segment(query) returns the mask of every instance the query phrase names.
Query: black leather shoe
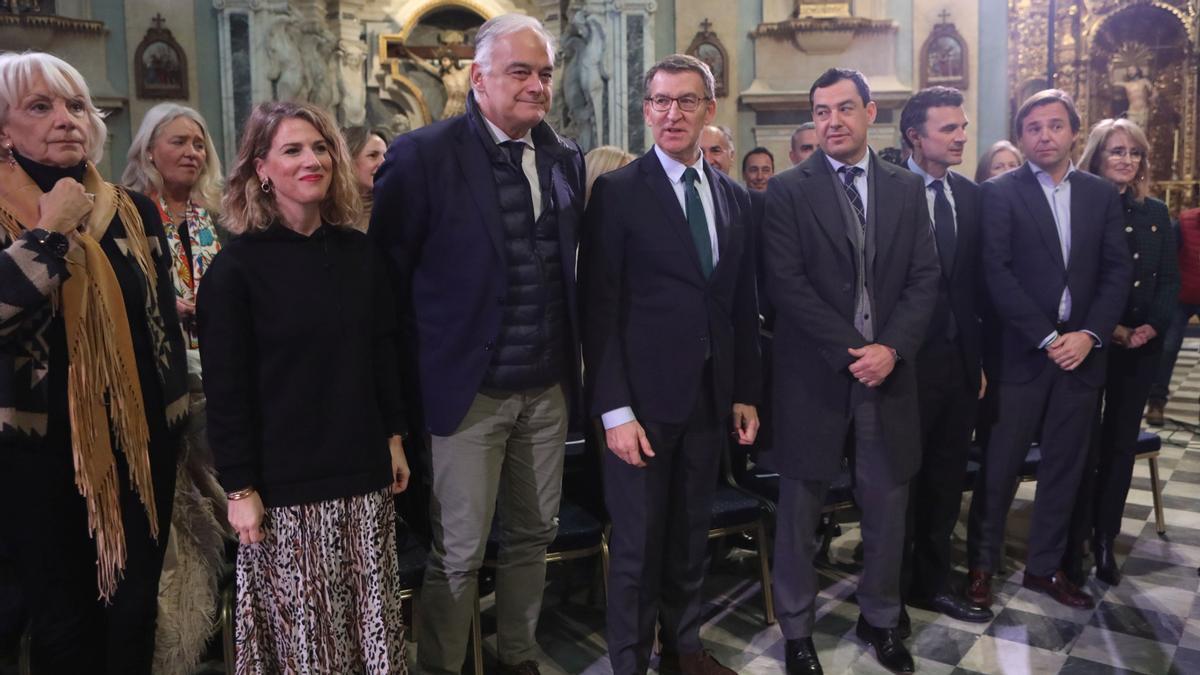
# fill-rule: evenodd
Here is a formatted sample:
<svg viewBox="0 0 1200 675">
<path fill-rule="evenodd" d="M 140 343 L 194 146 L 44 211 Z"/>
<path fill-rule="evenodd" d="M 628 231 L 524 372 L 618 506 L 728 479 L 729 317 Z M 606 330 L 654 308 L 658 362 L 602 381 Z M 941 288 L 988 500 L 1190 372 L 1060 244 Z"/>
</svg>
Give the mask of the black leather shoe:
<svg viewBox="0 0 1200 675">
<path fill-rule="evenodd" d="M 1119 585 L 1122 577 L 1115 556 L 1113 541 L 1109 539 L 1102 540 L 1098 539 L 1093 541 L 1093 553 L 1096 565 L 1096 571 L 1095 576 L 1100 580 L 1112 586 Z"/>
<path fill-rule="evenodd" d="M 785 647 L 785 658 L 786 674 L 791 675 L 823 675 L 823 669 L 818 658 L 818 654 L 812 639 L 810 637 L 794 640 L 786 640 Z"/>
<path fill-rule="evenodd" d="M 900 638 L 896 629 L 880 628 L 871 626 L 861 614 L 856 625 L 856 634 L 858 638 L 872 647 L 880 664 L 892 672 L 901 673 L 913 673 L 915 669 L 914 662 L 910 654 Z"/>
<path fill-rule="evenodd" d="M 908 603 L 918 608 L 934 611 L 959 621 L 975 623 L 985 623 L 991 620 L 994 616 L 990 609 L 974 605 L 963 597 L 946 592 L 942 592 L 926 600 L 913 600 Z M 908 637 L 901 634 L 902 638 Z"/>
<path fill-rule="evenodd" d="M 911 619 L 907 611 L 906 607 L 902 604 L 900 611 L 897 628 L 897 634 L 902 639 L 908 639 L 912 633 Z"/>
</svg>

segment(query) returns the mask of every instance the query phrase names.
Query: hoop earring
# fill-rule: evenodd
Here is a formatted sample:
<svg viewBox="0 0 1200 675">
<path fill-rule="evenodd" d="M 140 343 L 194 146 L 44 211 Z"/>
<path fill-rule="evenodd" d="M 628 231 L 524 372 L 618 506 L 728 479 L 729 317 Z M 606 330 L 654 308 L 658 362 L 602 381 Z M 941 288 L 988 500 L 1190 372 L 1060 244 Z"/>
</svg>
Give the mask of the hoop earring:
<svg viewBox="0 0 1200 675">
<path fill-rule="evenodd" d="M 272 190 L 272 185 L 269 179 L 266 179 L 260 184 L 260 188 L 263 193 L 270 193 Z"/>
</svg>

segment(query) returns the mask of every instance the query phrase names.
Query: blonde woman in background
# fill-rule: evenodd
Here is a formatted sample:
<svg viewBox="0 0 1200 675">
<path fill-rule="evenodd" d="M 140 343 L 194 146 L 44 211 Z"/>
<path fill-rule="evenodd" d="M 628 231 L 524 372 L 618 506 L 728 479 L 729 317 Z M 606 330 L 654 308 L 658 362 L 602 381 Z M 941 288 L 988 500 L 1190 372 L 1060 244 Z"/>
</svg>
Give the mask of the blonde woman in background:
<svg viewBox="0 0 1200 675">
<path fill-rule="evenodd" d="M 370 221 L 373 204 L 373 189 L 375 173 L 382 164 L 388 146 L 389 138 L 387 132 L 381 129 L 362 126 L 343 128 L 342 133 L 348 147 L 348 152 L 354 164 L 354 173 L 363 201 L 362 212 L 354 228 L 366 233 Z"/>
<path fill-rule="evenodd" d="M 590 199 L 592 186 L 597 178 L 602 175 L 625 166 L 635 159 L 634 155 L 616 146 L 607 145 L 594 148 L 585 154 L 586 180 L 586 198 Z"/>
<path fill-rule="evenodd" d="M 194 328 L 196 290 L 219 246 L 213 219 L 219 202 L 222 179 L 220 162 L 203 117 L 192 108 L 172 103 L 161 103 L 147 112 L 129 150 L 122 182 L 125 186 L 148 195 L 157 205 L 163 222 L 173 263 L 172 276 L 176 292 L 176 306 L 190 350 L 198 347 Z"/>
<path fill-rule="evenodd" d="M 205 402 L 200 381 L 200 362 L 194 321 L 196 292 L 219 246 L 213 220 L 219 203 L 222 179 L 220 163 L 203 117 L 194 109 L 173 103 L 162 103 L 148 110 L 132 142 L 122 180 L 127 187 L 143 192 L 153 200 L 162 219 L 170 254 L 176 305 L 188 350 L 190 420 L 179 451 L 170 538 L 159 588 L 159 615 L 156 631 L 154 672 L 159 675 L 188 675 L 201 659 L 217 612 L 220 573 L 224 565 L 225 539 L 230 536 L 224 523 L 225 499 L 213 471 L 211 454 L 204 436 Z"/>
<path fill-rule="evenodd" d="M 1018 167 L 1025 161 L 1022 154 L 1012 143 L 1006 140 L 1000 140 L 995 143 L 980 157 L 975 176 L 975 182 L 980 183 Z"/>
</svg>

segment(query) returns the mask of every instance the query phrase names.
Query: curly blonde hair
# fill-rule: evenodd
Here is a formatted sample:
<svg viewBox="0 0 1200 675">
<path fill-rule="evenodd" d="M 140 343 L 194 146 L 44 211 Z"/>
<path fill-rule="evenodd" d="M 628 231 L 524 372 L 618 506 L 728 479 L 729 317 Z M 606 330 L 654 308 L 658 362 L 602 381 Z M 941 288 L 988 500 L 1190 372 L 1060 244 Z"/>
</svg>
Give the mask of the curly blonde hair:
<svg viewBox="0 0 1200 675">
<path fill-rule="evenodd" d="M 121 182 L 127 187 L 143 193 L 160 195 L 163 191 L 163 177 L 150 159 L 150 152 L 162 128 L 179 117 L 184 117 L 196 123 L 200 128 L 204 141 L 206 159 L 190 195 L 193 202 L 210 211 L 216 211 L 220 204 L 222 176 L 220 160 L 203 116 L 195 109 L 174 103 L 161 103 L 147 111 L 127 153 L 127 163 Z"/>
<path fill-rule="evenodd" d="M 21 53 L 11 52 L 0 52 L 0 125 L 6 123 L 11 108 L 19 103 L 22 97 L 26 96 L 37 78 L 41 77 L 52 94 L 71 100 L 77 98 L 82 99 L 86 113 L 86 125 L 88 130 L 87 157 L 94 165 L 102 159 L 107 132 L 104 115 L 94 104 L 86 81 L 79 71 L 66 61 L 47 53 L 30 51 Z M 0 159 L 7 160 L 9 154 L 5 152 Z"/>
<path fill-rule="evenodd" d="M 273 191 L 263 192 L 256 170 L 256 160 L 265 159 L 280 125 L 286 119 L 301 119 L 311 124 L 326 141 L 333 161 L 330 188 L 319 206 L 323 222 L 339 226 L 354 226 L 361 212 L 362 204 L 345 141 L 332 117 L 319 107 L 304 102 L 282 101 L 262 103 L 255 107 L 245 126 L 236 162 L 228 178 L 222 201 L 221 223 L 229 232 L 236 234 L 264 230 L 280 217 Z"/>
</svg>

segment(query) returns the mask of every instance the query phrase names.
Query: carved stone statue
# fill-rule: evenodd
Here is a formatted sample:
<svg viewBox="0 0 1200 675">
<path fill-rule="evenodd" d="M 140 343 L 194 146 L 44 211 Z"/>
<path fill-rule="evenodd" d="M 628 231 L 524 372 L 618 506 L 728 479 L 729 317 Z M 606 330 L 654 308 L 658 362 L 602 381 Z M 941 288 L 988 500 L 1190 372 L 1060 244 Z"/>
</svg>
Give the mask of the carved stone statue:
<svg viewBox="0 0 1200 675">
<path fill-rule="evenodd" d="M 341 122 L 346 125 L 358 125 L 364 123 L 366 116 L 366 83 L 362 68 L 366 55 L 362 43 L 340 40 L 336 52 L 338 59 L 338 115 Z"/>
<path fill-rule="evenodd" d="M 1154 102 L 1155 92 L 1152 83 L 1144 74 L 1141 68 L 1135 65 L 1130 65 L 1126 68 L 1124 79 L 1116 84 L 1124 90 L 1127 103 L 1127 108 L 1124 114 L 1126 118 L 1135 123 L 1145 131 L 1150 117 L 1150 105 Z"/>
<path fill-rule="evenodd" d="M 291 17 L 283 17 L 276 20 L 267 34 L 268 38 L 265 46 L 267 66 L 266 71 L 267 77 L 272 83 L 275 100 L 305 101 L 330 109 L 338 96 L 337 86 L 340 75 L 334 71 L 333 47 L 334 41 L 327 28 L 317 23 L 311 22 L 302 23 Z"/>
<path fill-rule="evenodd" d="M 597 16 L 582 9 L 573 16 L 572 23 L 582 40 L 582 49 L 577 55 L 578 60 L 580 85 L 591 111 L 593 137 L 598 141 L 602 137 L 599 122 L 604 105 L 604 91 L 609 78 L 605 56 L 605 46 L 606 38 L 603 25 Z"/>
</svg>

